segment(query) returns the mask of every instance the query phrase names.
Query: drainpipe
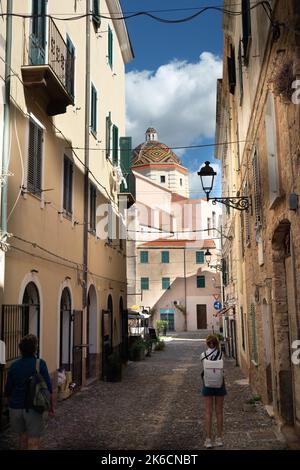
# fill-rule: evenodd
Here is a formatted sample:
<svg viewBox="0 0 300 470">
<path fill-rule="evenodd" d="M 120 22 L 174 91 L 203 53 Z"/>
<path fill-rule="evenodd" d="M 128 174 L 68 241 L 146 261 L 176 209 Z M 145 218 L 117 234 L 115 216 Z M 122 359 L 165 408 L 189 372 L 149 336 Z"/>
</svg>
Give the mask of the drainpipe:
<svg viewBox="0 0 300 470">
<path fill-rule="evenodd" d="M 184 286 L 185 304 L 185 331 L 187 331 L 187 288 L 186 271 L 186 246 L 184 246 Z"/>
<path fill-rule="evenodd" d="M 83 325 L 83 333 L 85 327 L 87 315 L 87 297 L 88 275 L 88 214 L 89 192 L 89 137 L 90 115 L 90 15 L 89 17 L 90 9 L 90 1 L 86 0 L 86 63 L 85 72 L 86 76 L 85 87 L 85 142 L 84 161 L 85 165 L 84 178 L 84 213 L 83 217 L 84 221 L 83 226 L 83 276 L 82 295 L 83 317 L 83 321 L 85 318 L 85 322 Z M 83 382 L 85 374 L 83 374 Z"/>
<path fill-rule="evenodd" d="M 6 242 L 7 226 L 7 196 L 8 190 L 7 186 L 8 180 L 7 174 L 8 172 L 10 137 L 10 107 L 11 63 L 12 39 L 12 0 L 7 0 L 6 32 L 5 61 L 5 83 L 4 106 L 3 142 L 2 157 L 2 167 L 1 169 L 3 177 L 3 184 L 1 194 L 1 238 Z M 1 297 L 3 296 L 4 286 L 5 255 L 3 250 L 1 254 L 0 267 L 1 271 L 0 275 L 1 289 Z"/>
</svg>

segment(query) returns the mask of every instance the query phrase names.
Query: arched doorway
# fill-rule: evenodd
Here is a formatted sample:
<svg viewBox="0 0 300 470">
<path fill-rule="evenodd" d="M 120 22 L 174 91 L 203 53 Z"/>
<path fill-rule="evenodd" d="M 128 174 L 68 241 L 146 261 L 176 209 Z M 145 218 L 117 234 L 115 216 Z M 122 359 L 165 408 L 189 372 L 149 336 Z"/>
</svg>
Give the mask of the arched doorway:
<svg viewBox="0 0 300 470">
<path fill-rule="evenodd" d="M 89 379 L 96 377 L 96 364 L 97 342 L 97 299 L 95 287 L 92 285 L 89 289 L 88 295 L 87 312 L 87 323 L 86 327 L 87 341 L 86 341 L 88 345 L 87 349 L 86 368 L 86 378 Z"/>
<path fill-rule="evenodd" d="M 294 401 L 293 377 L 291 359 L 291 341 L 292 313 L 296 311 L 295 306 L 295 301 L 292 288 L 294 282 L 292 270 L 290 230 L 290 222 L 287 220 L 282 220 L 274 232 L 272 240 L 272 265 L 273 269 L 272 278 L 272 299 L 275 345 L 275 353 L 277 384 L 278 403 L 279 413 L 286 422 L 292 424 L 294 421 Z"/>
<path fill-rule="evenodd" d="M 23 317 L 22 334 L 23 336 L 27 334 L 33 334 L 39 337 L 40 331 L 40 302 L 39 293 L 37 287 L 34 282 L 29 282 L 26 287 L 24 291 L 22 303 L 25 308 L 25 313 Z"/>
<path fill-rule="evenodd" d="M 60 307 L 60 347 L 59 362 L 59 366 L 67 371 L 71 371 L 72 357 L 73 336 L 72 331 L 72 314 L 71 295 L 69 290 L 66 286 L 62 292 L 61 296 Z"/>
</svg>

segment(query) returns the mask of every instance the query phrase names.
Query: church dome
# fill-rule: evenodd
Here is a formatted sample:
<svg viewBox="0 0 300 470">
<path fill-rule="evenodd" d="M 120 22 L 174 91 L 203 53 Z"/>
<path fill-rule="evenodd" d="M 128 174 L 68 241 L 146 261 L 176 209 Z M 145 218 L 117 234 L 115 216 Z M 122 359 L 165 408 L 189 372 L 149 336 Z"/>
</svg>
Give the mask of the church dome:
<svg viewBox="0 0 300 470">
<path fill-rule="evenodd" d="M 162 143 L 157 140 L 157 131 L 153 128 L 148 128 L 146 131 L 146 138 L 145 142 L 136 147 L 133 151 L 133 167 L 152 164 L 175 164 L 182 165 L 178 157 L 166 144 Z"/>
</svg>

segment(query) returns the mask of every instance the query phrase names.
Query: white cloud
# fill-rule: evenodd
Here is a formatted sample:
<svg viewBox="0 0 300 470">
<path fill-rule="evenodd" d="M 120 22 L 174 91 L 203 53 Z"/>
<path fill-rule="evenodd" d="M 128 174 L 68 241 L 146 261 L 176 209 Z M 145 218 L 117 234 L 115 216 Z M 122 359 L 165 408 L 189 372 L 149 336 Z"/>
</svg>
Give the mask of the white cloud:
<svg viewBox="0 0 300 470">
<path fill-rule="evenodd" d="M 221 78 L 222 70 L 222 63 L 221 59 L 208 52 L 202 52 L 197 63 L 189 63 L 185 61 L 173 61 L 158 68 L 156 72 L 146 71 L 132 71 L 126 74 L 127 135 L 132 135 L 134 146 L 144 141 L 145 130 L 150 126 L 156 127 L 159 135 L 159 140 L 171 146 L 190 145 L 204 138 L 213 138 L 215 125 L 216 87 L 217 78 Z M 184 153 L 176 150 L 178 154 Z"/>
</svg>

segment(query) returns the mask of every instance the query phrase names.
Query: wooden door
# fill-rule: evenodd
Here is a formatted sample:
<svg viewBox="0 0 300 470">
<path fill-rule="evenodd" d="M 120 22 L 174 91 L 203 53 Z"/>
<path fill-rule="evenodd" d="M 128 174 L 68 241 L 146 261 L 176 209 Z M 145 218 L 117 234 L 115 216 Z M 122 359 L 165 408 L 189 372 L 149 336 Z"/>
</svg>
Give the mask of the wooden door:
<svg viewBox="0 0 300 470">
<path fill-rule="evenodd" d="M 207 308 L 206 304 L 197 304 L 197 329 L 207 329 Z"/>
</svg>

